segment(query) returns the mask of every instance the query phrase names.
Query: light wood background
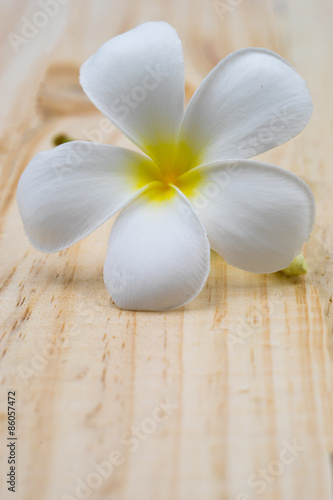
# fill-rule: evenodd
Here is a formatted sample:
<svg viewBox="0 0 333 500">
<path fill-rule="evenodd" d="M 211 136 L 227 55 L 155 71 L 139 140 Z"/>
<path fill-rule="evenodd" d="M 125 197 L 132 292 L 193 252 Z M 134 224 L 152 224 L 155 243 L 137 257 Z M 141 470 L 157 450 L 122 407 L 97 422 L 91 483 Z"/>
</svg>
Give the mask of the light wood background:
<svg viewBox="0 0 333 500">
<path fill-rule="evenodd" d="M 41 8 L 37 1 L 1 1 L 0 28 L 1 203 L 0 284 L 1 311 L 0 424 L 0 498 L 26 500 L 261 500 L 329 500 L 333 499 L 332 474 L 333 429 L 332 382 L 332 305 L 333 85 L 333 0 L 224 0 L 214 3 L 209 0 L 73 0 L 65 5 L 26 41 L 13 50 L 7 33 L 21 34 L 26 21 L 36 21 Z M 41 254 L 28 244 L 19 216 L 15 196 L 18 179 L 31 157 L 39 151 L 51 148 L 54 135 L 64 132 L 81 139 L 102 125 L 103 118 L 83 94 L 78 81 L 79 65 L 107 39 L 144 21 L 163 19 L 174 25 L 183 40 L 186 68 L 186 95 L 188 99 L 203 78 L 226 54 L 246 46 L 262 46 L 276 51 L 291 62 L 308 82 L 316 108 L 312 120 L 300 137 L 261 157 L 298 173 L 311 187 L 317 200 L 317 218 L 314 233 L 304 250 L 311 270 L 305 278 L 287 278 L 280 274 L 255 276 L 226 265 L 220 257 L 212 253 L 212 268 L 207 284 L 199 297 L 187 306 L 167 314 L 118 311 L 103 285 L 102 270 L 112 221 L 66 251 L 51 255 Z M 17 393 L 18 473 L 17 493 L 9 493 L 6 488 L 7 393 L 11 389 Z M 97 475 L 95 465 L 107 461 L 117 449 L 123 458 L 110 474 L 104 463 L 104 477 Z M 104 142 L 132 147 L 114 127 L 102 136 Z M 168 411 L 157 410 L 159 402 L 173 403 Z"/>
</svg>

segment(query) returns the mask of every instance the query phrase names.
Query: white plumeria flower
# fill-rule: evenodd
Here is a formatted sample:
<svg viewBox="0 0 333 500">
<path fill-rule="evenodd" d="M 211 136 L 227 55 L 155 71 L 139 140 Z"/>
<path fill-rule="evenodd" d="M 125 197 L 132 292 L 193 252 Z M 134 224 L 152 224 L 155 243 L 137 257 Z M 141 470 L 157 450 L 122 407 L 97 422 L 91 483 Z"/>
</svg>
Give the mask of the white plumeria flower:
<svg viewBox="0 0 333 500">
<path fill-rule="evenodd" d="M 287 267 L 309 237 L 315 217 L 315 203 L 310 188 L 298 177 L 283 168 L 247 159 L 281 144 L 295 136 L 304 128 L 312 113 L 312 101 L 304 81 L 289 63 L 273 52 L 258 48 L 241 49 L 222 60 L 197 89 L 184 113 L 184 64 L 181 42 L 175 30 L 165 22 L 148 22 L 108 41 L 82 65 L 80 78 L 83 89 L 98 109 L 138 146 L 146 155 L 119 147 L 81 141 L 70 142 L 34 157 L 20 179 L 17 196 L 19 208 L 29 240 L 39 251 L 56 252 L 82 239 L 121 209 L 111 231 L 104 271 L 105 284 L 115 303 L 121 308 L 137 310 L 166 310 L 182 306 L 199 294 L 205 284 L 210 268 L 210 247 L 219 253 L 229 264 L 253 273 L 271 273 Z"/>
</svg>

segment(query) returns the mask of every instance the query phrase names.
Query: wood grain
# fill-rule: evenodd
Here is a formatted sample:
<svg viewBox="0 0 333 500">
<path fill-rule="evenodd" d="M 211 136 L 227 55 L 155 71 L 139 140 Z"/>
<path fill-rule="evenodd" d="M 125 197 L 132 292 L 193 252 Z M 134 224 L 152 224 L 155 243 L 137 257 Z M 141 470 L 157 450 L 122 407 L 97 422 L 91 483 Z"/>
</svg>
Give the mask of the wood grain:
<svg viewBox="0 0 333 500">
<path fill-rule="evenodd" d="M 332 500 L 333 407 L 332 402 L 332 297 L 333 101 L 333 5 L 331 0 L 254 0 L 214 2 L 207 0 L 73 1 L 60 6 L 57 14 L 15 53 L 8 39 L 8 33 L 21 33 L 24 18 L 31 20 L 41 8 L 37 1 L 2 2 L 0 44 L 1 97 L 0 246 L 1 341 L 0 408 L 0 498 L 26 500 L 94 499 L 100 500 Z M 310 124 L 298 138 L 261 157 L 299 174 L 311 187 L 317 200 L 317 218 L 314 233 L 304 250 L 311 270 L 305 278 L 288 278 L 279 274 L 255 276 L 228 266 L 214 253 L 208 282 L 199 297 L 184 308 L 168 313 L 137 313 L 117 310 L 104 287 L 102 273 L 111 221 L 66 251 L 50 255 L 41 254 L 28 244 L 19 216 L 15 196 L 18 179 L 31 157 L 40 150 L 51 148 L 54 135 L 64 132 L 76 138 L 86 139 L 85 132 L 100 129 L 103 118 L 85 97 L 78 83 L 78 70 L 83 61 L 107 39 L 144 21 L 163 19 L 174 25 L 183 40 L 186 66 L 186 94 L 187 100 L 205 75 L 227 54 L 244 46 L 262 46 L 276 51 L 291 61 L 308 82 L 316 108 Z M 7 463 L 7 393 L 11 389 L 17 393 L 18 473 L 17 493 L 8 492 L 6 483 Z M 114 128 L 103 134 L 103 142 L 132 147 L 119 131 Z M 230 7 L 221 15 L 221 4 Z"/>
</svg>

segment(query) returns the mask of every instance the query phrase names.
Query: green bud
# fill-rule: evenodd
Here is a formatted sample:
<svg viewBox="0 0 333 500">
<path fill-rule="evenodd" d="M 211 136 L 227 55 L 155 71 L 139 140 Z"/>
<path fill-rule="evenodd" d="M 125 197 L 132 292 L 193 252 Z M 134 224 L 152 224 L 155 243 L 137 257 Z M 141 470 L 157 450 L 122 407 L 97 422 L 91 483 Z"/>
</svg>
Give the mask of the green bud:
<svg viewBox="0 0 333 500">
<path fill-rule="evenodd" d="M 54 146 L 58 146 L 65 143 L 73 141 L 74 140 L 65 134 L 62 133 L 57 135 L 53 138 L 53 142 Z"/>
<path fill-rule="evenodd" d="M 308 271 L 308 266 L 304 257 L 302 254 L 298 254 L 300 255 L 297 255 L 289 266 L 281 271 L 282 272 L 289 276 L 290 276 L 294 277 L 303 275 L 307 273 Z"/>
</svg>

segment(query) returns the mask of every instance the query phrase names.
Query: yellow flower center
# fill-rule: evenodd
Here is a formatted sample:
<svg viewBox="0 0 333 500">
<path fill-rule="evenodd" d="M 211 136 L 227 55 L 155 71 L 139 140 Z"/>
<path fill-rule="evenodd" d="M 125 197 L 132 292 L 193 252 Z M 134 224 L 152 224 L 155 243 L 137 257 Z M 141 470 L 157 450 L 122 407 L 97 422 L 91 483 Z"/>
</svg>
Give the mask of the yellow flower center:
<svg viewBox="0 0 333 500">
<path fill-rule="evenodd" d="M 178 145 L 165 143 L 161 143 L 152 147 L 146 147 L 146 151 L 150 154 L 154 161 L 157 168 L 152 172 L 148 176 L 154 184 L 147 192 L 151 199 L 155 201 L 162 201 L 166 199 L 171 198 L 177 193 L 173 186 L 177 187 L 188 197 L 197 187 L 203 175 L 193 169 L 201 164 L 199 155 L 194 155 L 192 150 L 189 145 L 182 143 Z M 140 181 L 140 187 L 147 184 L 147 168 L 142 168 L 139 173 Z"/>
</svg>

